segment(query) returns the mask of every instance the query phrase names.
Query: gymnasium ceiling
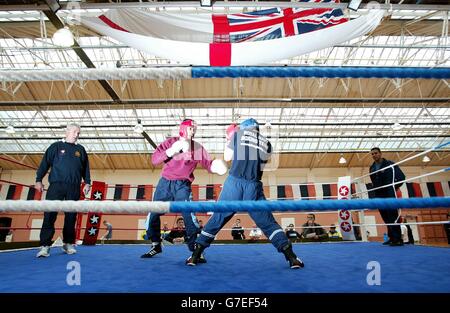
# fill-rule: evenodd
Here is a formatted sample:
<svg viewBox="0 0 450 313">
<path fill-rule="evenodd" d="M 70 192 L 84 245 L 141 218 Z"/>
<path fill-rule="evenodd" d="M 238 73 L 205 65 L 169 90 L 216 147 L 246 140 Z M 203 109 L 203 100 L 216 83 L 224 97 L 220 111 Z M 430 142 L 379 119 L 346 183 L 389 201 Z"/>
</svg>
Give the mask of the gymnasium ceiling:
<svg viewBox="0 0 450 313">
<path fill-rule="evenodd" d="M 69 120 L 83 125 L 80 141 L 92 155 L 92 167 L 99 169 L 151 169 L 149 158 L 154 148 L 133 129 L 138 119 L 154 142 L 159 143 L 176 132 L 178 122 L 185 117 L 195 118 L 199 124 L 197 139 L 215 154 L 223 150 L 225 126 L 232 122 L 254 117 L 261 123 L 263 132 L 270 136 L 281 156 L 280 167 L 345 167 L 368 166 L 371 161 L 367 151 L 374 146 L 380 146 L 391 159 L 398 160 L 441 144 L 450 140 L 450 80 L 440 79 L 255 78 L 223 78 L 219 79 L 199 79 L 48 81 L 0 82 L 0 167 L 4 169 L 25 169 L 4 159 L 12 159 L 32 167 L 38 165 L 43 152 L 50 143 L 64 135 L 63 127 Z M 46 8 L 44 1 L 0 0 L 0 70 L 23 70 L 27 71 L 87 68 L 86 58 L 99 69 L 175 66 L 186 66 L 143 53 L 77 25 L 70 26 L 85 57 L 81 57 L 71 48 L 63 48 L 53 45 L 51 37 L 56 29 L 54 17 L 64 20 L 71 11 L 61 9 L 55 14 L 50 11 L 25 9 L 34 3 L 37 8 Z M 391 1 L 396 7 L 371 34 L 341 45 L 269 65 L 298 66 L 344 66 L 449 67 L 450 47 L 448 32 L 448 16 L 450 5 L 442 5 L 441 1 Z M 161 10 L 203 12 L 210 9 L 199 7 L 196 1 L 189 7 L 176 7 L 177 2 L 166 1 L 164 6 L 160 1 L 144 2 L 147 10 Z M 432 162 L 423 163 L 421 158 L 407 163 L 416 166 L 448 166 L 450 162 L 449 149 L 429 153 Z M 86 7 L 82 14 L 96 15 L 114 6 L 108 1 L 89 1 L 80 2 Z M 245 1 L 234 7 L 214 8 L 214 12 L 249 10 L 264 8 L 264 1 Z M 355 13 L 346 11 L 352 18 L 365 13 L 363 9 Z M 342 153 L 348 163 L 338 164 Z"/>
</svg>

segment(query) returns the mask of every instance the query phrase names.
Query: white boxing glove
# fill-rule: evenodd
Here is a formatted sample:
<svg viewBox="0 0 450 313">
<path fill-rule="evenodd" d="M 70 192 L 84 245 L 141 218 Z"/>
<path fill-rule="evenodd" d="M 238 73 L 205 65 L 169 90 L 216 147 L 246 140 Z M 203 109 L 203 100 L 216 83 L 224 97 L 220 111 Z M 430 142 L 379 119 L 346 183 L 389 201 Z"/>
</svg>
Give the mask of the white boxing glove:
<svg viewBox="0 0 450 313">
<path fill-rule="evenodd" d="M 231 161 L 233 159 L 234 151 L 234 150 L 226 146 L 224 150 L 224 160 L 227 161 Z"/>
<path fill-rule="evenodd" d="M 186 140 L 182 139 L 179 140 L 173 143 L 171 147 L 165 151 L 167 156 L 170 157 L 172 157 L 176 154 L 183 152 L 183 153 L 189 150 L 190 146 L 190 142 Z"/>
<path fill-rule="evenodd" d="M 215 173 L 219 175 L 224 175 L 227 171 L 227 166 L 225 162 L 223 160 L 219 159 L 216 159 L 212 161 L 211 168 L 211 172 Z"/>
</svg>

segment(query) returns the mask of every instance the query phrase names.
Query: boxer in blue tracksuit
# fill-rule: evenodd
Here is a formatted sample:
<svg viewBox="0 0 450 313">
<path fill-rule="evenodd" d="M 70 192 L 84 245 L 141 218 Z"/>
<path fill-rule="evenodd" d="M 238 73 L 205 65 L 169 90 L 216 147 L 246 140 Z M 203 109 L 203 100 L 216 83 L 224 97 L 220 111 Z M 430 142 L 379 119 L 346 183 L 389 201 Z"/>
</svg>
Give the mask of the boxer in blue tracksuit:
<svg viewBox="0 0 450 313">
<path fill-rule="evenodd" d="M 263 189 L 263 185 L 261 181 L 264 166 L 267 162 L 272 151 L 272 146 L 268 139 L 260 134 L 258 122 L 254 119 L 247 119 L 240 124 L 239 128 L 232 136 L 227 144 L 224 155 L 226 160 L 232 160 L 232 165 L 228 177 L 224 183 L 222 191 L 218 201 L 243 200 L 265 200 Z M 296 256 L 286 235 L 274 218 L 271 212 L 265 211 L 249 211 L 249 214 L 258 226 L 279 252 L 283 253 L 290 264 L 290 268 L 299 268 L 304 266 L 303 262 Z M 236 212 L 215 212 L 211 217 L 196 240 L 197 246 L 191 257 L 186 260 L 186 265 L 196 265 L 203 250 L 210 245 L 219 231 L 233 216 Z"/>
</svg>

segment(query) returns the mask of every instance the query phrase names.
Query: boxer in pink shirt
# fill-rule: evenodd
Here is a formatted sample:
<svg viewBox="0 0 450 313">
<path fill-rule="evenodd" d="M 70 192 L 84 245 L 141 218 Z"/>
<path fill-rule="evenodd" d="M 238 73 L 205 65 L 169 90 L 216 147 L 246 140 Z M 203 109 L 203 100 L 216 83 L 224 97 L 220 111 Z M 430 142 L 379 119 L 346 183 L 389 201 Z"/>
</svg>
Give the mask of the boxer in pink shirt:
<svg viewBox="0 0 450 313">
<path fill-rule="evenodd" d="M 222 175 L 226 174 L 227 168 L 226 163 L 221 159 L 212 160 L 205 148 L 199 143 L 193 140 L 196 132 L 197 126 L 194 120 L 187 119 L 181 122 L 179 132 L 179 136 L 169 138 L 159 145 L 152 156 L 152 163 L 156 166 L 164 162 L 161 176 L 154 194 L 154 201 L 189 201 L 191 194 L 191 185 L 195 178 L 193 173 L 198 164 L 211 173 Z M 161 241 L 161 230 L 160 213 L 149 213 L 147 220 L 147 236 L 152 241 L 152 245 L 149 251 L 141 256 L 143 258 L 150 258 L 162 252 Z M 195 248 L 195 240 L 200 230 L 194 213 L 188 212 L 183 212 L 182 215 L 184 219 L 186 228 L 188 249 L 193 252 Z M 207 262 L 202 258 L 201 262 Z"/>
</svg>

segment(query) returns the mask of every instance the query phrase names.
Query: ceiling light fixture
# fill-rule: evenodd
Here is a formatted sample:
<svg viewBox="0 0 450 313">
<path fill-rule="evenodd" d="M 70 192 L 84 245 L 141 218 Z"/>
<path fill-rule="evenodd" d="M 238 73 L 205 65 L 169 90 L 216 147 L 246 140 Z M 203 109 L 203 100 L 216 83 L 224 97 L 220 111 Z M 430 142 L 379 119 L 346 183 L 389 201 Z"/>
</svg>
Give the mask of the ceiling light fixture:
<svg viewBox="0 0 450 313">
<path fill-rule="evenodd" d="M 425 155 L 422 160 L 422 162 L 427 163 L 431 161 L 431 159 L 426 155 Z"/>
<path fill-rule="evenodd" d="M 144 130 L 142 123 L 141 125 L 141 121 L 139 118 L 138 121 L 136 125 L 135 125 L 133 130 L 135 133 L 142 134 L 142 133 Z"/>
<path fill-rule="evenodd" d="M 339 159 L 339 164 L 346 164 L 347 162 L 347 161 L 344 157 L 342 153 L 341 156 Z"/>
<path fill-rule="evenodd" d="M 74 37 L 72 33 L 69 28 L 66 25 L 65 27 L 60 29 L 55 32 L 52 38 L 54 44 L 60 46 L 65 47 L 69 47 L 73 45 L 75 41 L 74 42 Z"/>
</svg>

